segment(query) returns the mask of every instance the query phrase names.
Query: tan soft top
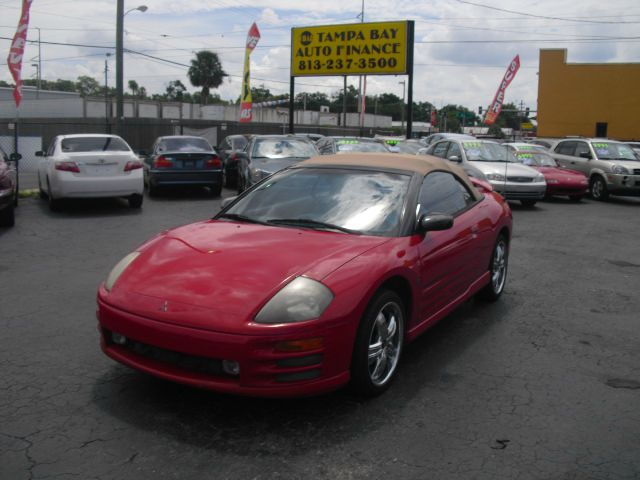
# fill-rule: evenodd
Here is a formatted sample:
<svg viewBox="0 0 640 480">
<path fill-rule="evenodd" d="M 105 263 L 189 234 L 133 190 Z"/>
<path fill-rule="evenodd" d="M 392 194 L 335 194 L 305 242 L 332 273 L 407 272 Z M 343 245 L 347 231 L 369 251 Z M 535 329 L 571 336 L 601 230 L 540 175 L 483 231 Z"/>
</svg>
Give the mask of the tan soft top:
<svg viewBox="0 0 640 480">
<path fill-rule="evenodd" d="M 395 169 L 418 173 L 423 176 L 433 171 L 447 171 L 453 173 L 466 183 L 477 199 L 481 197 L 463 169 L 441 158 L 430 155 L 417 155 L 390 153 L 348 153 L 346 154 L 322 155 L 303 161 L 298 165 L 305 166 L 337 166 L 366 167 L 376 169 Z"/>
</svg>

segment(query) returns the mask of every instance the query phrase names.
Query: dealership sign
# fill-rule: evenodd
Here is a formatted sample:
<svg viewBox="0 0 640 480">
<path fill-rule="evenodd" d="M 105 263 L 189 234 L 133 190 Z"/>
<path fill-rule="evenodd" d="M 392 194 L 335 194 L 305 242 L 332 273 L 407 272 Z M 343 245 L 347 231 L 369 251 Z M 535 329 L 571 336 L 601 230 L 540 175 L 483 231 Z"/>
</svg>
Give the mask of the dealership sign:
<svg viewBox="0 0 640 480">
<path fill-rule="evenodd" d="M 394 22 L 381 22 L 292 28 L 291 76 L 379 75 L 390 74 L 396 75 L 409 73 L 408 45 L 409 41 L 409 21 L 398 21 Z"/>
<path fill-rule="evenodd" d="M 495 96 L 493 101 L 487 112 L 485 119 L 485 124 L 490 125 L 494 124 L 502 110 L 506 90 L 520 68 L 520 62 L 519 55 L 516 55 L 509 65 Z"/>
</svg>

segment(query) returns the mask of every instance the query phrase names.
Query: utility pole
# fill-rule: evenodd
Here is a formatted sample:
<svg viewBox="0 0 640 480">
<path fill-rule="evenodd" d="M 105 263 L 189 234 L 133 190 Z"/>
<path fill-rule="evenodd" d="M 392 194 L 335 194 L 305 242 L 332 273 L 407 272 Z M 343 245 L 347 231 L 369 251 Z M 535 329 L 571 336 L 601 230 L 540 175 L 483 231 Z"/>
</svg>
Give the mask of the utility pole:
<svg viewBox="0 0 640 480">
<path fill-rule="evenodd" d="M 357 111 L 360 115 L 359 116 L 359 126 L 362 128 L 364 125 L 364 114 L 366 99 L 366 74 L 363 78 L 362 74 L 359 78 L 358 104 Z M 364 23 L 364 8 L 365 0 L 362 0 L 361 10 L 360 17 L 361 23 Z M 364 84 L 364 96 L 363 98 L 363 82 Z"/>
<path fill-rule="evenodd" d="M 108 59 L 112 53 L 106 53 L 105 64 L 104 68 L 105 94 L 104 92 L 105 100 L 105 118 L 106 132 L 110 134 L 110 116 L 109 112 L 110 110 L 109 106 L 108 83 Z"/>
<path fill-rule="evenodd" d="M 406 80 L 405 82 L 404 80 L 397 83 L 402 84 L 403 88 L 402 104 L 401 109 L 401 128 L 403 133 L 405 129 L 405 90 Z"/>
<path fill-rule="evenodd" d="M 124 0 L 117 0 L 116 37 L 116 134 L 122 134 L 123 105 L 123 33 L 124 11 Z"/>
<path fill-rule="evenodd" d="M 36 98 L 39 98 L 39 94 L 41 89 L 41 70 L 42 72 L 41 66 L 42 62 L 41 45 L 41 29 L 38 27 L 34 27 L 38 32 L 38 64 L 37 85 Z"/>
</svg>

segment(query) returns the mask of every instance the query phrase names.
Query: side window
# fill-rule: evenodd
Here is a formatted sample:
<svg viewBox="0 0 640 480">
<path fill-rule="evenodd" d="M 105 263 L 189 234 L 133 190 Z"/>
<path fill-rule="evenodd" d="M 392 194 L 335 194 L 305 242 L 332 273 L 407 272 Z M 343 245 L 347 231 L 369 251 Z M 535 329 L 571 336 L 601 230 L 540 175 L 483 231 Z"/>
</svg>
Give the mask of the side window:
<svg viewBox="0 0 640 480">
<path fill-rule="evenodd" d="M 432 172 L 425 177 L 419 195 L 419 206 L 418 215 L 440 213 L 454 215 L 470 206 L 474 202 L 474 198 L 464 184 L 453 175 L 447 172 Z"/>
<path fill-rule="evenodd" d="M 327 140 L 320 144 L 318 147 L 319 152 L 324 155 L 327 154 L 332 154 L 333 152 L 333 144 L 331 140 Z"/>
<path fill-rule="evenodd" d="M 444 141 L 436 144 L 433 150 L 432 154 L 435 156 L 443 158 L 445 157 L 445 154 L 449 145 L 449 142 Z"/>
<path fill-rule="evenodd" d="M 559 154 L 572 156 L 574 155 L 575 147 L 577 142 L 569 141 L 565 142 L 561 142 L 555 147 L 554 151 Z"/>
<path fill-rule="evenodd" d="M 446 156 L 447 159 L 450 159 L 455 156 L 456 157 L 461 161 L 462 160 L 462 156 L 461 151 L 459 145 L 455 142 L 450 142 L 450 146 Z"/>
<path fill-rule="evenodd" d="M 574 156 L 579 156 L 583 153 L 590 153 L 589 145 L 585 142 L 577 142 L 577 146 L 576 147 Z"/>
<path fill-rule="evenodd" d="M 231 149 L 229 148 L 230 146 L 229 139 L 227 138 L 225 138 L 220 145 L 219 148 L 222 151 Z"/>
<path fill-rule="evenodd" d="M 51 156 L 54 154 L 55 148 L 57 141 L 58 137 L 55 137 L 51 142 L 48 149 L 46 153 L 46 156 Z"/>
</svg>

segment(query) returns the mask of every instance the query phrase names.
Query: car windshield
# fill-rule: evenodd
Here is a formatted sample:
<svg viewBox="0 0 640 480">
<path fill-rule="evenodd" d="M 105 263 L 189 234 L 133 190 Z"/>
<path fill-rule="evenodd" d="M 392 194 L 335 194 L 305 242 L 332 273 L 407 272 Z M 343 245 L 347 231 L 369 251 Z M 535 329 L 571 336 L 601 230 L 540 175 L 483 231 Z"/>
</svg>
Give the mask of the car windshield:
<svg viewBox="0 0 640 480">
<path fill-rule="evenodd" d="M 242 221 L 371 235 L 394 236 L 398 231 L 411 176 L 407 174 L 381 172 L 379 171 L 307 167 L 290 169 L 276 174 L 249 193 L 217 218 L 238 219 Z"/>
<path fill-rule="evenodd" d="M 635 153 L 632 148 L 625 144 L 602 142 L 592 142 L 591 144 L 593 147 L 599 160 L 638 160 L 638 157 Z"/>
<path fill-rule="evenodd" d="M 131 150 L 125 141 L 117 137 L 76 137 L 74 138 L 66 138 L 61 141 L 61 151 L 67 153 L 90 152 L 117 151 L 124 152 L 128 152 Z"/>
<path fill-rule="evenodd" d="M 421 147 L 423 148 L 420 144 L 412 142 L 398 141 L 387 141 L 387 144 L 391 146 L 396 148 L 400 153 L 417 154 Z"/>
<path fill-rule="evenodd" d="M 529 166 L 535 166 L 556 167 L 557 165 L 555 161 L 549 154 L 542 152 L 536 152 L 531 151 L 527 152 L 518 152 L 514 155 L 519 162 Z"/>
<path fill-rule="evenodd" d="M 336 140 L 336 145 L 338 153 L 353 152 L 384 152 L 388 153 L 389 151 L 384 145 L 376 141 L 354 138 L 347 139 L 340 139 Z"/>
<path fill-rule="evenodd" d="M 305 141 L 294 138 L 268 138 L 264 139 L 258 139 L 254 142 L 252 153 L 253 157 L 262 158 L 309 158 L 317 155 L 317 151 L 313 145 Z"/>
<path fill-rule="evenodd" d="M 462 144 L 468 160 L 471 161 L 485 161 L 508 162 L 514 162 L 516 159 L 506 146 L 498 145 L 500 144 L 478 141 L 463 141 Z"/>
<path fill-rule="evenodd" d="M 158 152 L 211 152 L 212 148 L 206 140 L 202 138 L 185 137 L 181 138 L 166 138 L 161 140 L 158 144 Z"/>
</svg>

